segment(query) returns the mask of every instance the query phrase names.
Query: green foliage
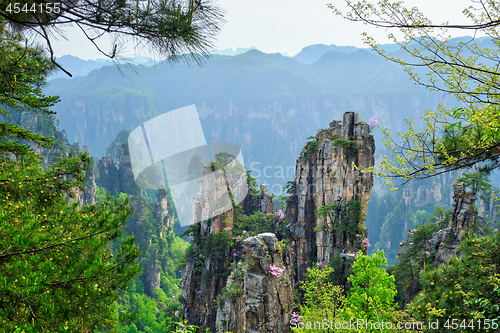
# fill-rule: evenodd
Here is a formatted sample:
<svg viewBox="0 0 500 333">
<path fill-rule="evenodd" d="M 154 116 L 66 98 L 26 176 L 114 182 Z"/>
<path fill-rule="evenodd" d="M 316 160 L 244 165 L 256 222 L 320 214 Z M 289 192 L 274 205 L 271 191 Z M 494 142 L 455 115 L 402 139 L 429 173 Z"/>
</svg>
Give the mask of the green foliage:
<svg viewBox="0 0 500 333">
<path fill-rule="evenodd" d="M 78 202 L 71 202 L 72 189 L 84 185 L 84 171 L 92 161 L 87 155 L 81 154 L 73 158 L 63 159 L 43 170 L 36 159 L 28 157 L 16 161 L 4 160 L 0 162 L 0 197 L 2 203 L 0 211 L 0 254 L 0 321 L 5 329 L 12 332 L 16 327 L 29 331 L 80 331 L 113 324 L 116 319 L 113 315 L 114 303 L 118 297 L 118 290 L 126 288 L 129 280 L 137 274 L 139 269 L 134 263 L 139 253 L 132 236 L 120 240 L 126 218 L 131 214 L 129 201 L 109 200 L 96 205 L 79 207 Z M 111 241 L 115 241 L 116 251 L 110 249 Z"/>
<path fill-rule="evenodd" d="M 313 140 L 314 138 L 314 141 L 308 141 L 304 149 L 303 161 L 304 163 L 311 160 L 312 156 L 313 156 L 318 152 L 321 142 L 317 141 L 315 137 L 312 136 L 307 138 L 309 140 Z"/>
<path fill-rule="evenodd" d="M 270 232 L 274 233 L 279 240 L 286 238 L 289 234 L 289 229 L 285 227 L 288 223 L 286 219 L 280 219 L 273 215 L 267 215 L 259 211 L 254 213 L 235 223 L 233 230 L 236 235 L 240 235 L 246 237 L 254 236 L 261 233 Z M 246 231 L 245 235 L 242 231 Z"/>
<path fill-rule="evenodd" d="M 394 277 L 389 275 L 382 267 L 388 265 L 383 252 L 379 250 L 370 257 L 359 252 L 358 257 L 353 266 L 353 273 L 347 280 L 353 285 L 347 298 L 347 302 L 349 309 L 348 314 L 351 319 L 365 319 L 372 322 L 376 322 L 387 321 L 393 319 L 394 313 L 394 297 L 396 294 L 396 288 L 394 284 Z M 374 332 L 379 330 L 367 328 L 368 332 Z"/>
<path fill-rule="evenodd" d="M 459 252 L 460 256 L 453 258 L 442 266 L 430 269 L 422 270 L 420 278 L 424 289 L 407 308 L 414 315 L 417 320 L 432 320 L 439 319 L 442 324 L 449 319 L 456 319 L 460 324 L 464 319 L 468 324 L 471 319 L 485 318 L 490 319 L 500 319 L 500 295 L 498 291 L 499 281 L 498 264 L 500 260 L 500 237 L 498 231 L 491 235 L 479 238 L 468 229 L 463 236 Z M 455 329 L 443 327 L 442 332 L 455 332 Z M 478 331 L 467 327 L 459 330 L 463 332 Z"/>
<path fill-rule="evenodd" d="M 223 288 L 222 293 L 224 296 L 230 299 L 233 299 L 237 297 L 243 290 L 238 283 L 233 283 L 229 286 L 227 286 Z"/>
<path fill-rule="evenodd" d="M 335 156 L 337 156 L 338 150 L 338 148 L 342 149 L 345 153 L 346 152 L 350 150 L 356 150 L 360 147 L 357 146 L 357 140 L 348 140 L 340 139 L 339 137 L 334 135 L 330 138 L 332 141 L 333 148 L 334 150 Z"/>
<path fill-rule="evenodd" d="M 403 241 L 403 245 L 407 247 L 405 251 L 400 254 L 398 263 L 389 268 L 387 272 L 395 277 L 397 292 L 396 298 L 402 310 L 422 288 L 422 286 L 419 275 L 420 271 L 427 267 L 431 267 L 435 257 L 435 250 L 434 246 L 439 236 L 448 224 L 451 217 L 451 211 L 442 209 L 436 206 L 433 217 L 428 219 L 428 224 L 422 225 L 417 225 L 415 229 L 408 231 L 413 234 L 410 245 L 405 243 L 408 241 Z"/>
<path fill-rule="evenodd" d="M 30 110 L 45 114 L 53 114 L 49 109 L 60 99 L 56 96 L 44 96 L 41 89 L 46 80 L 46 75 L 52 71 L 53 66 L 45 57 L 42 49 L 36 46 L 28 47 L 24 38 L 17 34 L 13 34 L 6 30 L 4 20 L 0 18 L 0 114 L 6 117 L 12 117 L 8 110 L 16 112 Z M 51 147 L 53 139 L 36 134 L 17 125 L 0 121 L 0 155 L 12 153 L 18 156 L 26 155 L 30 152 L 28 146 L 20 144 L 19 140 L 24 140 L 35 143 L 43 147 Z"/>
<path fill-rule="evenodd" d="M 236 161 L 236 157 L 228 152 L 224 151 L 219 153 L 214 156 L 215 157 L 215 161 L 211 162 L 211 165 L 216 167 L 217 170 L 221 170 L 225 168 L 227 165 L 231 165 L 232 163 Z M 201 162 L 201 157 L 200 159 L 200 164 Z"/>
<path fill-rule="evenodd" d="M 333 232 L 335 240 L 337 235 L 344 233 L 354 243 L 360 246 L 362 238 L 366 235 L 366 229 L 363 227 L 364 215 L 361 201 L 352 199 L 347 201 L 344 205 L 339 204 L 335 204 L 323 206 L 320 207 L 315 211 L 316 217 L 322 219 L 324 224 L 316 226 L 313 230 L 317 231 L 328 230 Z"/>
<path fill-rule="evenodd" d="M 407 313 L 394 310 L 394 296 L 396 292 L 394 284 L 394 277 L 388 275 L 386 271 L 382 268 L 387 262 L 382 251 L 378 251 L 371 258 L 359 252 L 358 257 L 354 263 L 352 275 L 348 277 L 353 286 L 345 297 L 343 293 L 343 288 L 330 283 L 335 270 L 329 267 L 322 269 L 322 262 L 316 267 L 308 268 L 306 278 L 301 287 L 304 292 L 305 303 L 300 304 L 301 315 L 300 322 L 292 323 L 292 332 L 393 332 L 385 327 L 381 329 L 369 324 L 365 326 L 364 320 L 373 323 L 390 322 L 394 323 L 415 321 Z M 351 322 L 355 323 L 355 329 L 335 327 L 335 323 Z M 357 327 L 357 320 L 363 320 L 363 326 Z"/>
<path fill-rule="evenodd" d="M 75 189 L 84 190 L 85 172 L 92 172 L 92 161 L 87 154 L 72 152 L 73 157 L 65 158 L 67 152 L 63 134 L 55 129 L 53 119 L 46 117 L 52 113 L 49 109 L 59 98 L 43 96 L 41 89 L 51 65 L 38 47 L 31 48 L 20 45 L 25 42 L 21 37 L 8 33 L 1 23 L 0 30 L 0 77 L 0 112 L 8 117 L 7 107 L 12 111 L 39 112 L 38 131 L 50 135 L 52 139 L 33 133 L 13 123 L 0 123 L 0 193 L 0 236 L 0 321 L 3 330 L 11 332 L 16 331 L 34 332 L 91 331 L 96 328 L 113 325 L 119 318 L 115 316 L 116 302 L 120 290 L 126 289 L 128 282 L 140 271 L 135 262 L 139 252 L 133 237 L 121 237 L 126 219 L 130 216 L 131 208 L 126 197 L 119 200 L 106 199 L 95 205 L 83 206 L 75 199 Z M 19 144 L 21 139 L 48 149 L 56 141 L 48 157 L 59 157 L 56 162 L 43 169 L 39 157 L 28 146 Z"/>
<path fill-rule="evenodd" d="M 339 255 L 332 255 L 328 263 L 328 267 L 332 267 L 333 271 L 330 275 L 331 281 L 334 281 L 336 284 L 343 285 L 346 292 L 351 287 L 347 279 L 352 273 L 353 261 L 347 260 Z"/>
<path fill-rule="evenodd" d="M 300 312 L 302 317 L 302 321 L 317 322 L 321 322 L 326 319 L 329 322 L 334 321 L 346 303 L 345 297 L 341 286 L 335 286 L 331 281 L 331 275 L 334 269 L 327 267 L 322 270 L 319 266 L 307 268 L 306 279 L 301 282 L 301 289 L 304 293 L 304 303 L 300 305 Z M 303 330 L 294 328 L 293 332 L 325 332 L 325 330 L 320 328 L 312 330 L 308 329 Z"/>
<path fill-rule="evenodd" d="M 476 195 L 476 194 L 480 193 L 480 197 L 485 201 L 489 201 L 489 195 L 493 187 L 488 176 L 485 172 L 477 172 L 473 173 L 465 173 L 457 179 L 457 182 L 463 182 L 466 188 L 470 190 L 472 194 Z"/>
<path fill-rule="evenodd" d="M 481 46 L 471 38 L 466 41 L 452 42 L 446 30 L 450 25 L 433 23 L 416 7 L 406 8 L 403 2 L 380 1 L 376 4 L 369 4 L 365 1 L 346 1 L 349 11 L 345 14 L 331 4 L 330 6 L 336 14 L 352 21 L 362 21 L 369 24 L 399 30 L 396 34 L 390 29 L 388 38 L 399 45 L 404 56 L 398 57 L 391 56 L 371 37 L 364 33 L 364 41 L 382 56 L 402 66 L 409 75 L 411 80 L 432 90 L 445 92 L 455 97 L 463 106 L 451 109 L 440 105 L 434 110 L 429 109 L 422 118 L 426 126 L 422 131 L 417 129 L 412 119 L 406 119 L 408 130 L 400 135 L 399 143 L 395 142 L 387 128 L 381 130 L 387 135 L 384 141 L 392 152 L 393 162 L 386 157 L 382 161 L 379 175 L 386 178 L 388 184 L 392 184 L 392 180 L 399 179 L 403 184 L 413 179 L 421 179 L 440 174 L 446 171 L 476 166 L 483 171 L 492 171 L 500 165 L 500 153 L 498 143 L 500 139 L 498 106 L 499 102 L 497 62 L 500 49 L 500 45 L 497 40 L 500 35 L 499 27 L 496 23 L 500 16 L 500 12 L 495 1 L 491 0 L 484 1 L 480 7 L 470 6 L 462 11 L 468 23 L 453 26 L 453 28 L 472 29 L 477 33 L 483 33 L 492 38 L 491 46 Z"/>
<path fill-rule="evenodd" d="M 301 313 L 314 312 L 318 318 L 325 317 L 329 319 L 335 318 L 337 310 L 343 306 L 344 306 L 345 299 L 343 289 L 341 286 L 335 286 L 331 281 L 331 276 L 335 269 L 326 266 L 323 270 L 318 266 L 307 268 L 306 278 L 305 282 L 301 282 L 301 288 L 304 292 L 304 299 L 307 306 L 301 307 Z"/>
<path fill-rule="evenodd" d="M 288 181 L 284 187 L 283 189 L 288 195 L 289 196 L 294 194 L 296 190 L 296 182 L 294 181 Z"/>
<path fill-rule="evenodd" d="M 175 333 L 190 332 L 195 333 L 198 327 L 194 325 L 189 325 L 187 320 L 182 320 L 183 315 L 180 315 L 180 317 L 176 319 L 169 317 L 166 318 L 165 326 L 164 327 L 165 331 L 163 332 Z"/>
</svg>

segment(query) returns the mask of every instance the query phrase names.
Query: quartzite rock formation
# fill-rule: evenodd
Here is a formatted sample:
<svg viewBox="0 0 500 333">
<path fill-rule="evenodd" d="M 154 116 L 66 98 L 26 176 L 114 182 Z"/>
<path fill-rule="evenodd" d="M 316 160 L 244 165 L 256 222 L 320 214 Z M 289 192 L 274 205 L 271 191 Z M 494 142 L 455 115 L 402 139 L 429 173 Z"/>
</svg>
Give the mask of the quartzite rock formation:
<svg viewBox="0 0 500 333">
<path fill-rule="evenodd" d="M 224 249 L 227 253 L 217 255 L 216 253 L 201 254 L 201 248 L 203 244 L 194 244 L 193 257 L 187 259 L 182 278 L 183 312 L 189 323 L 195 323 L 202 331 L 208 328 L 215 332 L 217 313 L 217 298 L 222 295 L 223 289 L 231 278 L 228 265 L 229 249 Z M 217 177 L 208 178 L 202 178 L 201 188 L 196 205 L 196 219 L 209 213 L 208 202 L 213 202 L 224 194 L 221 190 L 226 180 L 221 172 Z M 231 209 L 213 218 L 201 222 L 197 224 L 199 234 L 201 239 L 220 232 L 225 228 L 233 228 L 233 210 Z M 272 201 L 264 186 L 261 193 L 255 198 L 246 199 L 243 205 L 249 205 L 249 201 L 256 201 L 256 207 L 265 207 L 272 205 Z M 203 174 L 216 171 L 214 167 L 207 166 Z M 241 318 L 234 318 L 235 322 L 244 321 L 244 311 Z"/>
<path fill-rule="evenodd" d="M 476 196 L 473 194 L 465 191 L 465 186 L 463 182 L 456 182 L 453 187 L 453 205 L 452 216 L 448 227 L 444 229 L 442 233 L 439 233 L 436 245 L 436 255 L 435 260 L 438 265 L 448 261 L 452 257 L 456 256 L 456 248 L 460 245 L 461 237 L 460 232 L 466 229 L 477 222 L 478 213 L 475 207 Z"/>
<path fill-rule="evenodd" d="M 361 246 L 361 239 L 367 235 L 364 231 L 357 235 L 348 234 L 347 227 L 362 227 L 363 219 L 356 221 L 357 225 L 349 226 L 342 224 L 349 212 L 347 208 L 349 202 L 356 201 L 362 214 L 366 214 L 367 203 L 373 183 L 373 173 L 361 171 L 374 166 L 375 145 L 368 124 L 360 122 L 356 113 L 350 111 L 344 115 L 344 122 L 333 121 L 328 128 L 319 131 L 314 142 L 308 145 L 297 161 L 295 177 L 295 190 L 286 209 L 293 246 L 292 250 L 281 249 L 275 235 L 267 233 L 245 239 L 246 257 L 233 268 L 228 267 L 229 248 L 225 253 L 202 253 L 204 239 L 234 225 L 232 210 L 197 224 L 196 232 L 199 236 L 200 244 L 193 243 L 193 255 L 187 258 L 182 280 L 183 312 L 189 323 L 197 325 L 203 331 L 207 328 L 219 332 L 272 332 L 281 333 L 290 331 L 289 321 L 292 310 L 292 290 L 298 288 L 298 282 L 303 280 L 305 271 L 314 261 L 325 262 L 335 255 L 350 258 Z M 262 185 L 258 196 L 249 195 L 242 204 L 245 214 L 251 206 L 266 214 L 272 213 L 273 201 Z M 215 190 L 224 179 L 212 179 L 213 184 L 202 183 L 198 198 L 197 215 L 203 216 L 207 203 L 222 195 Z M 337 217 L 334 222 L 315 217 L 315 210 L 326 205 L 336 205 Z M 271 265 L 273 270 L 278 269 L 280 276 L 270 274 Z M 336 230 L 330 230 L 337 223 Z"/>
<path fill-rule="evenodd" d="M 265 233 L 245 239 L 244 244 L 246 248 L 246 259 L 244 263 L 240 262 L 232 272 L 226 284 L 225 292 L 217 312 L 217 332 L 221 333 L 230 332 L 246 332 L 250 333 L 269 332 L 288 332 L 293 302 L 293 292 L 288 272 L 284 267 L 282 259 L 282 250 L 275 235 L 271 233 Z"/>
<path fill-rule="evenodd" d="M 351 255 L 360 249 L 360 239 L 366 235 L 360 235 L 355 238 L 348 237 L 346 232 L 334 232 L 330 218 L 326 221 L 315 216 L 315 211 L 322 206 L 337 205 L 337 224 L 347 214 L 346 205 L 348 201 L 353 200 L 360 202 L 362 213 L 366 215 L 368 201 L 373 183 L 373 173 L 361 171 L 374 166 L 375 143 L 368 124 L 359 121 L 359 114 L 352 112 L 345 112 L 343 122 L 335 121 L 331 122 L 329 128 L 321 130 L 316 134 L 316 141 L 309 142 L 297 161 L 294 181 L 295 185 L 295 192 L 291 197 L 291 203 L 287 208 L 287 216 L 291 222 L 291 228 L 296 246 L 296 257 L 291 259 L 297 269 L 293 277 L 295 281 L 302 281 L 307 268 L 314 261 L 327 263 L 332 255 Z M 314 144 L 316 149 L 307 154 Z"/>
</svg>

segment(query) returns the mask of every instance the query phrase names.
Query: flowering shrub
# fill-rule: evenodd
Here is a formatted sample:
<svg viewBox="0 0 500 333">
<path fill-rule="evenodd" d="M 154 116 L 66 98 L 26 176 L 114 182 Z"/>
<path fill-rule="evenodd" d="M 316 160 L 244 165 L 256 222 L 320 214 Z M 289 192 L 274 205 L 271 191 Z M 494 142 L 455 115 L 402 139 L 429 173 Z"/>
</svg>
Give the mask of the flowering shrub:
<svg viewBox="0 0 500 333">
<path fill-rule="evenodd" d="M 362 240 L 363 246 L 367 247 L 371 246 L 369 243 L 368 237 L 367 239 L 366 237 Z"/>
<path fill-rule="evenodd" d="M 280 209 L 280 210 L 274 213 L 273 215 L 278 217 L 281 220 L 285 218 L 285 217 L 284 213 L 282 209 Z"/>
<path fill-rule="evenodd" d="M 301 318 L 303 317 L 301 315 L 294 312 L 292 312 L 291 318 L 291 322 L 294 323 L 298 323 L 302 322 Z"/>
<path fill-rule="evenodd" d="M 269 273 L 277 277 L 280 277 L 284 271 L 284 269 L 274 265 L 273 263 L 272 265 L 270 265 Z"/>
<path fill-rule="evenodd" d="M 379 124 L 378 119 L 377 121 L 377 117 L 372 117 L 374 118 L 370 119 L 369 126 L 369 130 L 371 131 L 376 128 Z"/>
</svg>

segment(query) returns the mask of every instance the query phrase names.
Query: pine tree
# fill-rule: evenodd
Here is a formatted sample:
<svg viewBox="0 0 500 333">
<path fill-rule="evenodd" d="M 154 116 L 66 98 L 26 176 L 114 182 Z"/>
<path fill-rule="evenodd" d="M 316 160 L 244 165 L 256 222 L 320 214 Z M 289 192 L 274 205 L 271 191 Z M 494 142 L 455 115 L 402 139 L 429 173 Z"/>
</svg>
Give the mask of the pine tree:
<svg viewBox="0 0 500 333">
<path fill-rule="evenodd" d="M 0 326 L 6 332 L 88 332 L 100 327 L 111 325 L 118 319 L 114 314 L 114 305 L 120 289 L 126 289 L 128 283 L 139 270 L 135 262 L 139 252 L 132 237 L 120 239 L 125 221 L 131 210 L 128 200 L 107 200 L 97 205 L 83 206 L 75 199 L 75 192 L 84 188 L 85 174 L 92 162 L 88 154 L 79 153 L 70 158 L 62 158 L 45 169 L 41 167 L 40 157 L 33 152 L 33 148 L 20 141 L 50 148 L 53 140 L 2 120 L 0 127 Z M 0 110 L 5 117 L 9 112 L 30 111 L 51 114 L 50 108 L 59 98 L 44 96 L 41 90 L 51 66 L 40 49 L 23 46 L 24 41 L 21 36 L 11 34 L 0 25 Z"/>
</svg>

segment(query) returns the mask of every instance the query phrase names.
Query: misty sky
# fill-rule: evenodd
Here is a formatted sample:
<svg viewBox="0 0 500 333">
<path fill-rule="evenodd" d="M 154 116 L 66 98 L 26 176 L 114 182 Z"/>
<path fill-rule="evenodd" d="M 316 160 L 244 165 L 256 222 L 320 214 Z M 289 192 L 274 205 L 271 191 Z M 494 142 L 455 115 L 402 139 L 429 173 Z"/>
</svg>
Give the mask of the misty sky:
<svg viewBox="0 0 500 333">
<path fill-rule="evenodd" d="M 344 7 L 345 0 L 254 0 L 250 1 L 240 0 L 219 0 L 214 2 L 226 11 L 225 18 L 227 22 L 223 27 L 216 43 L 216 49 L 222 50 L 229 48 L 256 46 L 259 50 L 268 53 L 286 53 L 291 56 L 297 54 L 303 47 L 314 44 L 327 44 L 363 46 L 361 39 L 361 33 L 366 30 L 381 43 L 388 42 L 385 38 L 387 31 L 366 26 L 358 22 L 350 22 L 333 14 L 326 4 L 331 3 L 340 8 Z M 435 22 L 440 23 L 447 21 L 451 23 L 463 23 L 467 22 L 461 10 L 472 4 L 470 0 L 404 0 L 408 6 L 416 6 Z M 85 40 L 84 36 L 75 29 L 68 28 L 66 35 L 68 41 L 61 39 L 54 43 L 57 58 L 66 54 L 74 55 L 84 59 L 104 58 L 91 43 Z M 129 47 L 120 54 L 129 57 L 140 55 L 148 56 L 147 53 L 133 51 L 133 47 Z M 110 50 L 110 39 L 108 35 L 100 39 L 99 44 L 102 49 L 106 51 Z M 454 36 L 466 35 L 463 31 L 450 32 Z"/>
</svg>

